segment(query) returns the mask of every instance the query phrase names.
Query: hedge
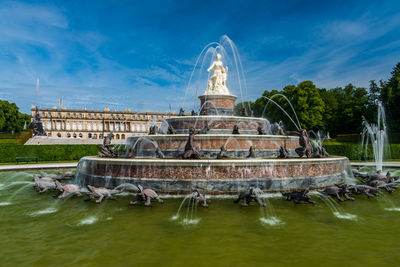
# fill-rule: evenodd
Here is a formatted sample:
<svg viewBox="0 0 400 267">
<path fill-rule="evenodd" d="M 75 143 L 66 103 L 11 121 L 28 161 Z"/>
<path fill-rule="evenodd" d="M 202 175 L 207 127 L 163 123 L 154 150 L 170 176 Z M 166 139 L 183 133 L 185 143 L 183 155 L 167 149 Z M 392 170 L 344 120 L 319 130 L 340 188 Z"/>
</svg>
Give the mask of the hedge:
<svg viewBox="0 0 400 267">
<path fill-rule="evenodd" d="M 26 145 L 28 146 L 22 145 L 8 144 L 10 145 L 0 145 L 0 162 L 15 162 L 15 157 L 33 156 L 37 156 L 39 159 L 39 161 L 69 161 L 78 160 L 85 156 L 96 155 L 99 153 L 99 149 L 100 145 Z"/>
<path fill-rule="evenodd" d="M 4 145 L 0 145 L 0 162 L 15 162 L 15 157 L 32 156 L 37 156 L 40 161 L 69 161 L 78 160 L 85 156 L 98 155 L 100 145 L 31 145 L 27 146 L 23 145 L 6 144 Z M 326 142 L 324 146 L 328 153 L 332 155 L 345 156 L 352 160 L 361 160 L 361 149 L 360 144 L 350 143 L 332 143 Z M 400 159 L 400 144 L 391 144 L 391 159 Z M 368 155 L 369 158 L 373 159 L 371 148 Z"/>
<path fill-rule="evenodd" d="M 335 143 L 331 144 L 327 143 L 324 143 L 324 146 L 327 152 L 332 155 L 345 156 L 349 158 L 351 160 L 360 160 L 361 158 L 361 146 L 360 144 L 352 143 Z M 400 159 L 400 144 L 392 144 L 390 145 L 391 153 L 391 158 L 394 159 Z M 368 158 L 373 159 L 372 148 L 368 150 Z"/>
</svg>

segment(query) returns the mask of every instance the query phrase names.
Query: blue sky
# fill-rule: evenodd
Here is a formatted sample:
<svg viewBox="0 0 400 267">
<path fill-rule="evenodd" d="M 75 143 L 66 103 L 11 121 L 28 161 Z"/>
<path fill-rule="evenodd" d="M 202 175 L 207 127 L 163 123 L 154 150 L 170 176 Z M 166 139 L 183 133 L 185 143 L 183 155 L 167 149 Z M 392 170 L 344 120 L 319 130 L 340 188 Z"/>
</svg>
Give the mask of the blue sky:
<svg viewBox="0 0 400 267">
<path fill-rule="evenodd" d="M 168 110 L 170 104 L 175 111 L 185 103 L 186 111 L 192 108 L 187 103 L 193 101 L 194 93 L 186 93 L 189 79 L 196 60 L 202 50 L 208 43 L 219 40 L 225 34 L 235 43 L 240 54 L 247 83 L 247 90 L 244 94 L 244 99 L 254 99 L 265 90 L 282 89 L 285 85 L 296 84 L 304 80 L 312 80 L 319 88 L 331 88 L 352 83 L 358 86 L 368 86 L 369 80 L 387 79 L 393 67 L 400 59 L 400 1 L 189 1 L 84 1 L 0 1 L 0 98 L 16 103 L 23 112 L 28 112 L 31 105 L 36 103 L 43 107 L 51 107 L 58 104 L 60 97 L 66 107 L 72 108 L 105 109 L 103 108 L 161 111 Z M 229 79 L 228 86 L 234 94 L 240 95 L 234 79 Z M 208 86 L 204 80 L 199 83 L 187 89 L 194 92 L 192 87 Z M 39 90 L 35 90 L 37 78 L 40 82 Z"/>
</svg>

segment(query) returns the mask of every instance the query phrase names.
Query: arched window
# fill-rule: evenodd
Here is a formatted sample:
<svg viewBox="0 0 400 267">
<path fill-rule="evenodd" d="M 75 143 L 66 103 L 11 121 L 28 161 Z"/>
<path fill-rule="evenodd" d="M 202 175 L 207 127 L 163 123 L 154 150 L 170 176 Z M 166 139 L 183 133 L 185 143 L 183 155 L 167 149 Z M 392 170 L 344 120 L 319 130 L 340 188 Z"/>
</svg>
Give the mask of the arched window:
<svg viewBox="0 0 400 267">
<path fill-rule="evenodd" d="M 71 134 L 69 133 L 67 133 L 67 138 L 70 138 L 71 136 Z"/>
<path fill-rule="evenodd" d="M 79 138 L 82 138 L 83 137 L 82 133 L 79 133 Z"/>
<path fill-rule="evenodd" d="M 116 139 L 120 139 L 120 138 L 119 134 L 116 134 Z"/>
<path fill-rule="evenodd" d="M 75 132 L 73 135 L 73 138 L 77 138 L 77 136 Z"/>
<path fill-rule="evenodd" d="M 121 139 L 125 139 L 125 134 L 122 134 L 121 137 Z"/>
<path fill-rule="evenodd" d="M 97 134 L 93 134 L 93 139 L 97 139 Z"/>
<path fill-rule="evenodd" d="M 99 139 L 103 139 L 103 134 L 99 134 Z"/>
<path fill-rule="evenodd" d="M 88 133 L 88 138 L 92 138 L 92 133 Z"/>
<path fill-rule="evenodd" d="M 57 133 L 57 137 L 61 138 L 61 133 Z"/>
</svg>

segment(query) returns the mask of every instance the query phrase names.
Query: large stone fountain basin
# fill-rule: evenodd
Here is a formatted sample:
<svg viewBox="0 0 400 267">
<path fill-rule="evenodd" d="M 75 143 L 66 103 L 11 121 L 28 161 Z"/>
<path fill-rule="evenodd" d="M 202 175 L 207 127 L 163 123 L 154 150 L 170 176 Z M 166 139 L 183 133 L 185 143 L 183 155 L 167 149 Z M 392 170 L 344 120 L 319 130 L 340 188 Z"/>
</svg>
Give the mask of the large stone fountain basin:
<svg viewBox="0 0 400 267">
<path fill-rule="evenodd" d="M 207 124 L 210 129 L 208 133 L 212 133 L 227 134 L 232 133 L 234 125 L 237 125 L 241 134 L 257 134 L 257 128 L 260 126 L 263 130 L 268 123 L 268 119 L 251 117 L 233 116 L 205 115 L 206 116 L 199 115 L 201 116 L 177 116 L 166 119 L 169 125 L 177 131 L 177 133 L 182 133 L 187 134 L 189 127 L 193 127 L 196 129 L 203 129 Z"/>
<path fill-rule="evenodd" d="M 220 150 L 221 146 L 226 146 L 227 153 L 230 158 L 243 158 L 247 156 L 250 146 L 253 146 L 258 156 L 264 158 L 272 158 L 277 156 L 280 146 L 286 147 L 292 157 L 297 156 L 295 150 L 299 145 L 299 137 L 295 136 L 269 135 L 250 135 L 242 134 L 238 135 L 232 134 L 198 134 L 196 137 L 196 146 L 203 158 L 215 158 Z M 133 145 L 139 140 L 135 148 L 135 155 L 142 157 L 155 157 L 155 141 L 167 158 L 179 158 L 183 153 L 189 136 L 185 134 L 174 134 L 172 135 L 151 135 L 144 137 L 128 137 L 127 143 Z"/>
<path fill-rule="evenodd" d="M 130 183 L 139 184 L 145 187 L 149 187 L 160 193 L 173 194 L 186 194 L 191 192 L 194 187 L 202 188 L 207 194 L 235 194 L 252 186 L 260 187 L 264 192 L 272 192 L 322 188 L 344 182 L 348 172 L 349 160 L 344 157 L 336 157 L 312 159 L 299 158 L 293 159 L 236 159 L 218 160 L 210 159 L 192 160 L 170 159 L 136 159 L 85 157 L 79 162 L 77 170 L 77 177 L 86 184 L 111 188 L 123 183 Z"/>
</svg>

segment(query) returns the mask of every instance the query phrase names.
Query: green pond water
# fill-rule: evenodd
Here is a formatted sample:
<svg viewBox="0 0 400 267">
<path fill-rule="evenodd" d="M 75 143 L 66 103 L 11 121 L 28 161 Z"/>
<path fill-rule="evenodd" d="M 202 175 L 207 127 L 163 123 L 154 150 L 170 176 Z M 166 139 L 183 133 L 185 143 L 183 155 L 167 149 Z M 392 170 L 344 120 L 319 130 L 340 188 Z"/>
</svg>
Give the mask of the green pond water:
<svg viewBox="0 0 400 267">
<path fill-rule="evenodd" d="M 356 201 L 340 203 L 333 209 L 315 196 L 316 205 L 295 205 L 277 196 L 268 200 L 274 209 L 262 209 L 253 204 L 245 208 L 233 203 L 233 198 L 213 198 L 209 208 L 198 208 L 193 211 L 183 207 L 178 219 L 173 220 L 182 199 L 166 198 L 164 204 L 154 203 L 149 207 L 127 205 L 133 196 L 119 196 L 115 201 L 107 200 L 100 204 L 93 202 L 84 202 L 82 198 L 75 197 L 65 200 L 59 200 L 52 197 L 53 193 L 37 194 L 30 183 L 34 172 L 2 172 L 0 178 L 0 266 L 191 266 L 327 266 L 397 266 L 400 262 L 399 242 L 400 236 L 400 189 L 389 196 L 386 192 L 377 198 L 369 199 L 363 196 L 356 196 Z M 194 220 L 185 224 L 182 220 L 193 215 Z"/>
</svg>

